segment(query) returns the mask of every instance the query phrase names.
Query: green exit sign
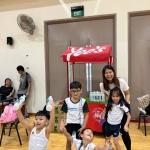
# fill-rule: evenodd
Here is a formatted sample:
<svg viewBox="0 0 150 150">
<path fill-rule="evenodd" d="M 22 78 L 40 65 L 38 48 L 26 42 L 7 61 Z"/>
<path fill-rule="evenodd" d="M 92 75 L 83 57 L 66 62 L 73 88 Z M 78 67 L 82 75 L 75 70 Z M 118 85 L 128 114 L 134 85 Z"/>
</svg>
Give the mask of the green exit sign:
<svg viewBox="0 0 150 150">
<path fill-rule="evenodd" d="M 71 17 L 77 17 L 84 16 L 84 6 L 74 6 L 76 7 L 71 7 Z"/>
</svg>

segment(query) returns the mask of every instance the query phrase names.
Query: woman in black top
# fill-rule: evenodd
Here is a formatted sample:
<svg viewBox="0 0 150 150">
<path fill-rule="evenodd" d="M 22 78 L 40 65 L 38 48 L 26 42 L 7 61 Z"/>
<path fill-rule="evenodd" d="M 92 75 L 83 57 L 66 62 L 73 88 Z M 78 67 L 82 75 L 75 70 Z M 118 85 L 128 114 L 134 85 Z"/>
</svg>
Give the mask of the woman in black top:
<svg viewBox="0 0 150 150">
<path fill-rule="evenodd" d="M 7 78 L 5 80 L 5 85 L 0 87 L 0 94 L 7 98 L 12 97 L 14 93 L 14 89 L 11 85 L 11 79 Z M 3 98 L 2 97 L 2 99 L 3 99 Z M 0 105 L 1 105 L 1 104 L 0 103 Z M 4 103 L 4 105 L 5 105 L 5 104 Z"/>
</svg>

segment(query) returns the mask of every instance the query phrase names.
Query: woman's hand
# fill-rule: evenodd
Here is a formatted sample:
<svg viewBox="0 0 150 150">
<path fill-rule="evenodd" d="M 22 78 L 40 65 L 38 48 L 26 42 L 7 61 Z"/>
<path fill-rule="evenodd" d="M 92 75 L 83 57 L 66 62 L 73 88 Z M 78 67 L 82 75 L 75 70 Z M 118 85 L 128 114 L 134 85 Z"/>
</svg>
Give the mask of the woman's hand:
<svg viewBox="0 0 150 150">
<path fill-rule="evenodd" d="M 125 132 L 129 132 L 129 129 L 127 125 L 125 125 L 124 128 Z"/>
</svg>

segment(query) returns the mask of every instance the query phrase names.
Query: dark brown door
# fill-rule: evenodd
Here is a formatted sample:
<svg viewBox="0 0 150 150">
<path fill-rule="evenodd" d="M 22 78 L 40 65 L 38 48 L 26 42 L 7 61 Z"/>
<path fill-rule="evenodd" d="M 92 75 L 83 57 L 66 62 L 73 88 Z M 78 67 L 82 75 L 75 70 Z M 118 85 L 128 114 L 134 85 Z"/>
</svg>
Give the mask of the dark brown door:
<svg viewBox="0 0 150 150">
<path fill-rule="evenodd" d="M 139 16 L 131 17 L 130 20 L 130 43 L 129 60 L 130 64 L 129 65 L 130 70 L 129 71 L 130 86 L 131 98 L 131 109 L 132 119 L 138 119 L 139 112 L 138 108 L 139 104 L 137 100 L 137 97 L 139 97 L 143 95 L 148 94 L 150 93 L 150 15 L 145 15 L 147 16 Z"/>
<path fill-rule="evenodd" d="M 72 41 L 72 45 L 73 45 L 77 46 L 78 44 L 78 22 L 72 22 L 74 23 L 55 24 L 49 25 L 48 29 L 49 43 L 49 67 L 50 83 L 50 95 L 52 95 L 56 100 L 60 100 L 64 99 L 67 95 L 67 79 L 66 81 L 67 75 L 67 69 L 66 65 L 60 57 L 64 52 L 67 49 L 69 41 L 70 40 Z"/>
</svg>

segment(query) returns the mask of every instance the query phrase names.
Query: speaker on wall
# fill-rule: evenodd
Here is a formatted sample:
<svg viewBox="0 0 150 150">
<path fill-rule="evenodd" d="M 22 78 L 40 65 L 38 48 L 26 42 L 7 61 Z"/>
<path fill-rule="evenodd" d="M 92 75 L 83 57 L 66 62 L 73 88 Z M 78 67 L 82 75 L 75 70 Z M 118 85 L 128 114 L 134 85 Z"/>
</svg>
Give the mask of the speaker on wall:
<svg viewBox="0 0 150 150">
<path fill-rule="evenodd" d="M 7 37 L 7 45 L 13 45 L 13 38 L 11 37 Z"/>
</svg>

